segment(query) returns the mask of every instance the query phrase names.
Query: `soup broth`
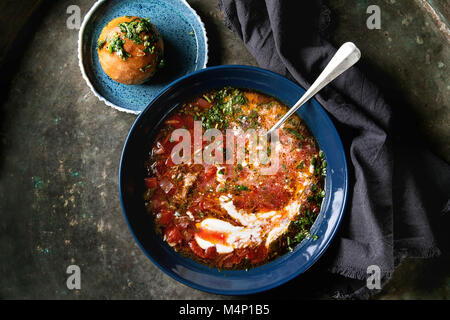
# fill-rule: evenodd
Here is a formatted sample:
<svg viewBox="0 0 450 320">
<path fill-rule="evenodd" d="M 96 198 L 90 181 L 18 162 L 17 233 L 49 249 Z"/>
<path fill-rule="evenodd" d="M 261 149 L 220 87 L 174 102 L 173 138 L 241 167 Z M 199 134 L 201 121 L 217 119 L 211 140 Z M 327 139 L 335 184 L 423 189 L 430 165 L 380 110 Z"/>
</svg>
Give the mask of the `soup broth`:
<svg viewBox="0 0 450 320">
<path fill-rule="evenodd" d="M 324 178 L 326 174 L 326 162 L 324 153 L 319 150 L 317 143 L 305 124 L 297 115 L 293 115 L 278 131 L 278 142 L 257 147 L 258 152 L 265 154 L 270 161 L 265 163 L 262 157 L 251 162 L 249 151 L 251 139 L 244 139 L 242 159 L 238 159 L 236 146 L 227 142 L 247 137 L 252 133 L 270 129 L 288 110 L 287 106 L 274 98 L 255 91 L 232 88 L 224 88 L 205 93 L 185 102 L 170 115 L 161 128 L 151 148 L 145 167 L 145 190 L 144 199 L 147 210 L 154 218 L 156 230 L 167 244 L 178 252 L 208 266 L 224 269 L 246 269 L 266 263 L 292 250 L 305 238 L 318 238 L 309 232 L 320 210 L 324 193 Z M 223 160 L 211 163 L 196 161 L 214 141 L 220 146 L 210 153 L 215 156 L 222 154 Z M 179 163 L 174 162 L 173 152 L 187 136 L 190 147 L 179 153 L 189 159 Z M 210 132 L 221 133 L 223 139 L 201 139 L 196 149 L 195 132 L 203 134 Z M 274 153 L 278 160 L 275 169 L 269 174 L 264 174 L 263 169 L 271 168 Z M 185 136 L 174 135 L 176 130 L 185 132 Z"/>
</svg>

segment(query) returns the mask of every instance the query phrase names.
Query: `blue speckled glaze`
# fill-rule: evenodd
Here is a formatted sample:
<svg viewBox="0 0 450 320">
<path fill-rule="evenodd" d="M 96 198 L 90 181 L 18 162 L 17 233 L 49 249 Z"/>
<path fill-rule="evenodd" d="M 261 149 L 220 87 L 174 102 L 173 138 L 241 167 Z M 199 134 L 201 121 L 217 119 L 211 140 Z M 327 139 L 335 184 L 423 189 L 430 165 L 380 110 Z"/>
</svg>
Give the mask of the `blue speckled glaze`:
<svg viewBox="0 0 450 320">
<path fill-rule="evenodd" d="M 217 270 L 198 263 L 177 253 L 171 248 L 154 232 L 152 216 L 146 213 L 142 196 L 144 192 L 144 161 L 148 156 L 148 152 L 161 124 L 172 110 L 185 101 L 202 92 L 227 86 L 252 89 L 268 94 L 291 106 L 304 94 L 305 90 L 286 78 L 266 70 L 248 66 L 229 65 L 208 68 L 183 77 L 173 82 L 161 92 L 137 118 L 128 135 L 122 154 L 119 171 L 119 192 L 125 218 L 133 235 L 143 251 L 159 268 L 175 279 L 194 288 L 212 293 L 233 295 L 254 293 L 270 289 L 286 282 L 308 269 L 324 252 L 335 235 L 343 215 L 346 203 L 348 187 L 348 176 L 345 155 L 340 138 L 332 122 L 324 110 L 314 98 L 299 109 L 298 113 L 308 126 L 326 157 L 327 163 L 327 175 L 325 181 L 326 194 L 319 214 L 310 232 L 317 235 L 318 239 L 305 239 L 291 252 L 267 264 L 248 270 Z"/>
<path fill-rule="evenodd" d="M 102 97 L 114 107 L 135 113 L 141 112 L 158 93 L 163 88 L 178 77 L 206 67 L 207 59 L 207 40 L 203 25 L 193 10 L 182 0 L 106 0 L 99 4 L 85 23 L 82 33 L 82 39 L 80 56 L 85 73 L 96 94 Z M 147 82 L 141 85 L 126 85 L 115 82 L 107 76 L 100 65 L 96 47 L 98 38 L 105 25 L 112 19 L 126 15 L 149 18 L 162 35 L 165 46 L 165 58 L 166 66 Z"/>
</svg>

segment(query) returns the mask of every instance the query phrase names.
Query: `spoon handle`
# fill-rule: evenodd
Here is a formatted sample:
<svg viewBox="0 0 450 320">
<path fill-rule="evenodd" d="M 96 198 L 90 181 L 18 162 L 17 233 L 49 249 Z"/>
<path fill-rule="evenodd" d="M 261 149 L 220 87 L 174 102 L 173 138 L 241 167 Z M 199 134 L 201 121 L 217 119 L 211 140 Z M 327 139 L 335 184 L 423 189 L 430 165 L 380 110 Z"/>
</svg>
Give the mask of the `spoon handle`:
<svg viewBox="0 0 450 320">
<path fill-rule="evenodd" d="M 266 134 L 268 135 L 277 129 L 296 111 L 305 103 L 324 87 L 356 63 L 361 58 L 361 53 L 354 43 L 348 42 L 342 45 L 316 80 L 300 99 L 297 102 Z"/>
</svg>

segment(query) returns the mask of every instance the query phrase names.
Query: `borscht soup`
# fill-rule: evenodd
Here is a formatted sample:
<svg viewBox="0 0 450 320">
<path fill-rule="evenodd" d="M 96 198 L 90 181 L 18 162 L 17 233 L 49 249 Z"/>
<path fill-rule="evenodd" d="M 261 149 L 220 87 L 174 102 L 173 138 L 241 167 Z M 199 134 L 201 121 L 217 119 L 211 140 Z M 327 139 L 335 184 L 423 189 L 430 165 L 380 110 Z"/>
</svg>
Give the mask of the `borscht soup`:
<svg viewBox="0 0 450 320">
<path fill-rule="evenodd" d="M 262 133 L 270 129 L 287 111 L 288 107 L 273 97 L 251 90 L 226 87 L 218 90 L 209 91 L 184 102 L 172 112 L 160 127 L 145 162 L 145 171 L 142 183 L 146 185 L 143 197 L 148 214 L 153 215 L 156 231 L 168 245 L 181 254 L 203 264 L 220 269 L 248 269 L 271 261 L 294 249 L 304 239 L 318 239 L 310 230 L 320 210 L 322 201 L 325 195 L 324 182 L 327 166 L 324 153 L 320 150 L 314 138 L 301 118 L 295 114 L 269 139 Z"/>
</svg>

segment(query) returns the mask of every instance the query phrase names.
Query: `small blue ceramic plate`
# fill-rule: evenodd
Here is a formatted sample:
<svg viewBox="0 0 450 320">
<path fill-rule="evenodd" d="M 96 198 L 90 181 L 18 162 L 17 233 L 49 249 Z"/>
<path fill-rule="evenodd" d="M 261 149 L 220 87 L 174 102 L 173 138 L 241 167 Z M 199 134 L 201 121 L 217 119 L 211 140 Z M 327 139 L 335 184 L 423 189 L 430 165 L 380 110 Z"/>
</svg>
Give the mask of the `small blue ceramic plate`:
<svg viewBox="0 0 450 320">
<path fill-rule="evenodd" d="M 189 6 L 185 0 L 98 0 L 86 15 L 80 30 L 78 47 L 79 63 L 82 74 L 88 85 L 97 97 L 108 105 L 122 111 L 138 114 L 145 108 L 161 89 L 180 76 L 205 68 L 207 63 L 207 41 L 206 32 L 203 24 L 196 12 Z M 161 70 L 147 82 L 141 85 L 126 85 L 115 82 L 107 76 L 100 65 L 96 48 L 99 35 L 106 24 L 113 19 L 125 15 L 137 16 L 145 18 L 149 18 L 162 35 L 165 46 L 165 68 Z"/>
<path fill-rule="evenodd" d="M 177 253 L 165 243 L 154 231 L 153 217 L 145 212 L 143 197 L 144 189 L 144 161 L 161 124 L 172 110 L 185 101 L 205 91 L 230 86 L 257 90 L 277 98 L 291 107 L 303 94 L 305 90 L 286 78 L 266 70 L 254 67 L 233 65 L 208 68 L 183 77 L 173 82 L 161 92 L 139 116 L 132 127 L 125 143 L 122 154 L 119 172 L 119 192 L 124 213 L 130 229 L 141 248 L 159 268 L 177 280 L 194 288 L 218 294 L 248 294 L 263 291 L 280 285 L 304 272 L 322 255 L 334 237 L 343 215 L 347 197 L 347 169 L 345 155 L 341 141 L 333 124 L 322 107 L 313 99 L 299 109 L 298 114 L 306 123 L 326 156 L 327 164 L 327 174 L 325 182 L 326 195 L 320 212 L 311 230 L 311 234 L 317 235 L 318 239 L 308 238 L 298 245 L 293 252 L 288 253 L 269 263 L 249 270 L 218 270 L 198 263 Z"/>
</svg>

